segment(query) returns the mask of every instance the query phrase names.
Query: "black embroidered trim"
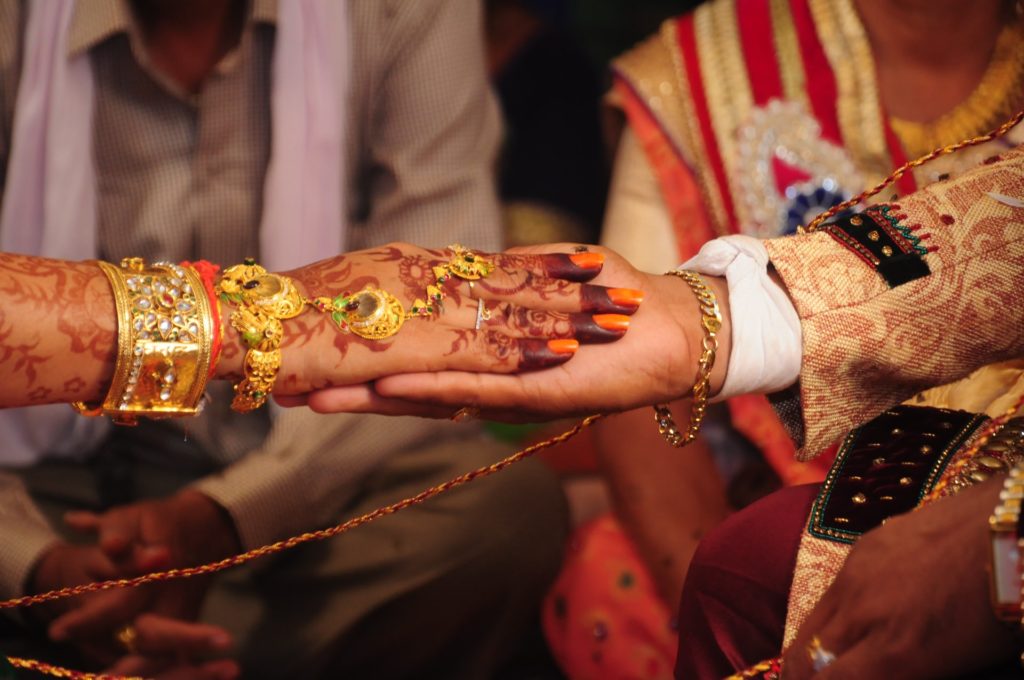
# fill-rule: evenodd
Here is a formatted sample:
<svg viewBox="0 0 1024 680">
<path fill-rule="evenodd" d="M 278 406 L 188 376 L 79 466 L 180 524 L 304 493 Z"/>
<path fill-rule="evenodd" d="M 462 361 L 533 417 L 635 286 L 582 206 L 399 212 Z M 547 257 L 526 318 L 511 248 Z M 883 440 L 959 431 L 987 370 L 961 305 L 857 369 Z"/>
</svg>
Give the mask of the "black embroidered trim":
<svg viewBox="0 0 1024 680">
<path fill-rule="evenodd" d="M 921 242 L 928 236 L 917 233 L 919 228 L 903 224 L 896 205 L 882 205 L 869 208 L 861 213 L 842 217 L 822 228 L 842 245 L 846 247 L 879 273 L 891 288 L 907 283 L 930 274 L 930 268 L 923 258 L 929 251 Z"/>
<path fill-rule="evenodd" d="M 889 410 L 865 425 L 851 432 L 844 441 L 812 508 L 808 532 L 817 537 L 843 543 L 852 543 L 864 533 L 878 526 L 887 518 L 912 510 L 936 482 L 952 456 L 987 418 L 983 415 L 937 408 L 901 405 Z"/>
</svg>

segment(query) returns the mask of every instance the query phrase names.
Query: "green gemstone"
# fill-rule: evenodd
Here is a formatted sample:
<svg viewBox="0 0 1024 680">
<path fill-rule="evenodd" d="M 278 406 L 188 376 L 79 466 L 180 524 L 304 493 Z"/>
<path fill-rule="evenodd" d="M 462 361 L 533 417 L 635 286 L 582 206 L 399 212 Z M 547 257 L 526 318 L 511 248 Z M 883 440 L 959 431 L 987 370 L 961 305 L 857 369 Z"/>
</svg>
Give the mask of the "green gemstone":
<svg viewBox="0 0 1024 680">
<path fill-rule="evenodd" d="M 256 264 L 256 262 L 254 258 L 250 257 L 246 257 L 245 259 L 244 257 L 243 263 L 248 266 L 252 266 Z"/>
<path fill-rule="evenodd" d="M 265 393 L 261 391 L 254 391 L 252 394 L 253 398 L 257 399 L 261 399 L 265 397 Z"/>
</svg>

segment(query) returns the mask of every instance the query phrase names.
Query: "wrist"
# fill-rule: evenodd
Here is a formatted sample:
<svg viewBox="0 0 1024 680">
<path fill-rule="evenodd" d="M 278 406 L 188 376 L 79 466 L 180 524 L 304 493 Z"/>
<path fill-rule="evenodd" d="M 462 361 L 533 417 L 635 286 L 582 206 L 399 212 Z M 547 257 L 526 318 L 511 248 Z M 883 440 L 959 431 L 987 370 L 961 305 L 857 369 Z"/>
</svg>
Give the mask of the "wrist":
<svg viewBox="0 0 1024 680">
<path fill-rule="evenodd" d="M 60 566 L 64 562 L 63 555 L 70 546 L 62 541 L 51 545 L 40 554 L 35 564 L 32 568 L 26 580 L 24 592 L 29 593 L 37 593 L 52 590 L 63 586 Z"/>
<path fill-rule="evenodd" d="M 190 488 L 178 492 L 172 499 L 174 514 L 178 519 L 183 530 L 182 542 L 191 563 L 197 558 L 201 562 L 215 561 L 241 552 L 241 543 L 232 519 L 228 511 L 215 501 L 198 490 Z"/>
</svg>

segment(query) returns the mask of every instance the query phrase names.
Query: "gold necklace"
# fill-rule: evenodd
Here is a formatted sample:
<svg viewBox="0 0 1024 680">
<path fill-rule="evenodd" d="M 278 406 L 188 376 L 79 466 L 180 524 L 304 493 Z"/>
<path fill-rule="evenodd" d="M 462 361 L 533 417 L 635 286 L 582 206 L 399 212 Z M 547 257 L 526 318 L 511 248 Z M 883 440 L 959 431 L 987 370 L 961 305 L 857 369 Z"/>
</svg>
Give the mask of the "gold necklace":
<svg viewBox="0 0 1024 680">
<path fill-rule="evenodd" d="M 1018 22 L 1001 30 L 992 58 L 979 84 L 967 98 L 953 109 L 934 121 L 922 123 L 891 117 L 890 122 L 894 131 L 899 138 L 908 157 L 920 156 L 959 139 L 963 139 L 993 128 L 1024 104 L 1024 25 Z"/>
</svg>

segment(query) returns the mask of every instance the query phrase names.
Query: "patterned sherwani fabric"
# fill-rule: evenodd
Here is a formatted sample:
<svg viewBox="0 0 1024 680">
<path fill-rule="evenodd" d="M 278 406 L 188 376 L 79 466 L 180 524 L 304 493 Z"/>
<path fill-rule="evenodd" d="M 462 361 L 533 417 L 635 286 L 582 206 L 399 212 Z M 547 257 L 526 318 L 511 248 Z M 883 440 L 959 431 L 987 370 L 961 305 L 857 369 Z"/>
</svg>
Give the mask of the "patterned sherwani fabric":
<svg viewBox="0 0 1024 680">
<path fill-rule="evenodd" d="M 771 260 L 787 287 L 801 320 L 804 351 L 800 382 L 805 440 L 801 456 L 809 459 L 840 438 L 845 432 L 929 387 L 951 383 L 990 363 L 1024 357 L 1024 210 L 992 198 L 988 193 L 1024 198 L 1024 149 L 1017 148 L 957 179 L 940 183 L 898 201 L 909 225 L 921 225 L 918 233 L 931 250 L 924 258 L 931 270 L 931 274 L 891 289 L 871 267 L 824 232 L 766 241 Z"/>
</svg>

